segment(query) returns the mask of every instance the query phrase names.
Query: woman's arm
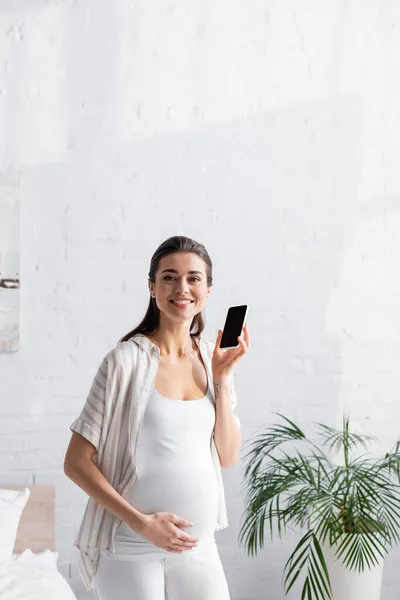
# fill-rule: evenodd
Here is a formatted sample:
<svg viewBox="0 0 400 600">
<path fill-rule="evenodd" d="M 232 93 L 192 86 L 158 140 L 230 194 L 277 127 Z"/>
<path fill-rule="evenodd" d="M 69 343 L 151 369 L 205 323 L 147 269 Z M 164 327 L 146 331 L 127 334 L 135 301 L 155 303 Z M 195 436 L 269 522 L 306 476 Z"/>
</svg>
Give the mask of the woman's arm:
<svg viewBox="0 0 400 600">
<path fill-rule="evenodd" d="M 93 461 L 93 457 L 95 450 L 95 446 L 81 435 L 75 432 L 73 432 L 65 457 L 64 464 L 64 473 L 70 479 L 91 497 L 99 504 L 127 524 L 132 529 L 138 533 L 142 531 L 143 526 L 147 523 L 147 516 L 136 509 L 123 498 L 111 485 L 98 468 Z"/>
</svg>

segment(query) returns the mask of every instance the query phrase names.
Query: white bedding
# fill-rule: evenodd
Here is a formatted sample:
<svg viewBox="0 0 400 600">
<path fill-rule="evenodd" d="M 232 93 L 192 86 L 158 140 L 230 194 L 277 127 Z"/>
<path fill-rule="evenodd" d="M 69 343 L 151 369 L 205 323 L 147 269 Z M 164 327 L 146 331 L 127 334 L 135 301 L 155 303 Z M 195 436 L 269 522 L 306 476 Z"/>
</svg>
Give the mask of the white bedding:
<svg viewBox="0 0 400 600">
<path fill-rule="evenodd" d="M 35 554 L 29 548 L 19 555 L 14 555 L 12 559 L 0 562 L 0 600 L 77 600 L 74 593 L 66 580 L 57 569 L 58 553 L 50 550 Z"/>
</svg>

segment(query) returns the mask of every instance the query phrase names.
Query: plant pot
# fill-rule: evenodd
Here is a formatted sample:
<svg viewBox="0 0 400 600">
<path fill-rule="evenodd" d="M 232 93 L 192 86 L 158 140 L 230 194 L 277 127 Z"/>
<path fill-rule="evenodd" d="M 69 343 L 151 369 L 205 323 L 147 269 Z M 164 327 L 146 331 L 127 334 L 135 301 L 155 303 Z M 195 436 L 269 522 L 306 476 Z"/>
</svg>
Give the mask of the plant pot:
<svg viewBox="0 0 400 600">
<path fill-rule="evenodd" d="M 321 547 L 326 561 L 332 588 L 332 600 L 359 600 L 363 599 L 374 600 L 380 600 L 381 593 L 384 559 L 380 557 L 380 561 L 379 566 L 374 567 L 370 570 L 366 568 L 363 572 L 347 569 L 341 561 L 344 555 L 338 560 L 335 555 L 336 548 L 330 546 L 326 541 Z"/>
</svg>

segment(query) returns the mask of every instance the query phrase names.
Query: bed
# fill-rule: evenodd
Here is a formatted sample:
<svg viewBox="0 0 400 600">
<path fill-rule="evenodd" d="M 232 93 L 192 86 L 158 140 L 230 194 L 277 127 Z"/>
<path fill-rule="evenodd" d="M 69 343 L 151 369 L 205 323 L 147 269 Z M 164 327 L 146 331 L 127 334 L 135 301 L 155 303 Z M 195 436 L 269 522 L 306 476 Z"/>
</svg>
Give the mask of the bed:
<svg viewBox="0 0 400 600">
<path fill-rule="evenodd" d="M 54 486 L 31 485 L 9 486 L 0 484 L 0 600 L 78 600 L 67 581 L 57 569 L 58 553 L 54 551 Z"/>
</svg>

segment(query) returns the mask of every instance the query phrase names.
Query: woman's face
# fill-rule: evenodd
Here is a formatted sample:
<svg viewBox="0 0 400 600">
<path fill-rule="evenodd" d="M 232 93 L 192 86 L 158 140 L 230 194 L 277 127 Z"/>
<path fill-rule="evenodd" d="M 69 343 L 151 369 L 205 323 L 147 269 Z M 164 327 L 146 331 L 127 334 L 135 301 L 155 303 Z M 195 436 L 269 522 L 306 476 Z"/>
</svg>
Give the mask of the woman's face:
<svg viewBox="0 0 400 600">
<path fill-rule="evenodd" d="M 171 318 L 182 320 L 191 319 L 202 310 L 211 291 L 211 287 L 207 287 L 206 268 L 204 261 L 195 253 L 180 253 L 176 252 L 164 257 L 160 261 L 158 270 L 156 274 L 156 281 L 155 285 L 149 281 L 149 289 L 156 302 L 159 309 Z M 175 305 L 172 301 L 179 298 L 189 299 L 191 302 L 182 306 Z"/>
</svg>

